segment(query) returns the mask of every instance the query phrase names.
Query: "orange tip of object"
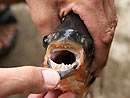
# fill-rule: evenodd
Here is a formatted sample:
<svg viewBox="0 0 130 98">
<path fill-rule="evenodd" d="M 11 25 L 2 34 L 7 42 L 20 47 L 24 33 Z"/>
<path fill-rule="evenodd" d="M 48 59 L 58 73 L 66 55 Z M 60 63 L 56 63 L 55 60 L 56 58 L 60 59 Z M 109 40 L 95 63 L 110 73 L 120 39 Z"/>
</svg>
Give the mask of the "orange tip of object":
<svg viewBox="0 0 130 98">
<path fill-rule="evenodd" d="M 45 64 L 43 64 L 43 67 L 45 67 Z"/>
</svg>

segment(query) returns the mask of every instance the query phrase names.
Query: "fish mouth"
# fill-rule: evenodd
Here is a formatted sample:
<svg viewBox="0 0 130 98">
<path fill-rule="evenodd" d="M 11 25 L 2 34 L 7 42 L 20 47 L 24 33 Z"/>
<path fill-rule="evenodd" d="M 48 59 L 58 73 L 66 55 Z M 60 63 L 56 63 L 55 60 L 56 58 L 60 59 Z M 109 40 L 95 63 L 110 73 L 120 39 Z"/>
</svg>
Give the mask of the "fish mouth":
<svg viewBox="0 0 130 98">
<path fill-rule="evenodd" d="M 54 70 L 59 71 L 65 71 L 70 69 L 74 67 L 74 66 L 78 66 L 75 68 L 78 68 L 80 64 L 80 56 L 78 55 L 81 55 L 77 52 L 71 51 L 73 50 L 65 49 L 66 50 L 60 49 L 54 49 L 53 52 L 50 53 L 50 57 L 48 61 L 48 63 Z"/>
<path fill-rule="evenodd" d="M 79 45 L 72 43 L 69 42 L 69 45 L 72 48 L 68 47 L 67 48 L 68 45 L 64 45 L 66 44 L 63 45 L 65 46 L 67 47 L 63 47 L 62 48 L 63 44 L 63 42 L 59 43 L 61 44 L 57 43 L 59 44 L 54 43 L 49 46 L 45 57 L 47 59 L 44 61 L 48 62 L 46 63 L 48 67 L 53 69 L 57 71 L 66 71 L 72 69 L 78 69 L 81 64 L 83 61 L 84 56 L 83 55 L 83 50 L 81 46 L 79 48 Z M 56 49 L 55 45 L 58 45 L 58 46 Z"/>
</svg>

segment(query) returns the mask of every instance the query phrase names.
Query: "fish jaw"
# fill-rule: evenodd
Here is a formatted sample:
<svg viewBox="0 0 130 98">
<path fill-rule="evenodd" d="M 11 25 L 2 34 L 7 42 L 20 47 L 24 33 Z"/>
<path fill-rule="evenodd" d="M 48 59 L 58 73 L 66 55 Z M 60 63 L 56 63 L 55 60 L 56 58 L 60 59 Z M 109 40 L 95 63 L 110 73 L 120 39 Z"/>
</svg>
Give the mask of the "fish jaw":
<svg viewBox="0 0 130 98">
<path fill-rule="evenodd" d="M 74 64 L 77 64 L 76 68 L 73 70 L 72 70 L 68 73 L 63 76 L 65 77 L 61 77 L 61 78 L 60 82 L 56 88 L 57 89 L 61 89 L 63 91 L 71 91 L 76 93 L 80 93 L 87 90 L 88 86 L 87 85 L 89 73 L 88 70 L 89 70 L 86 64 L 90 64 L 89 63 L 85 63 L 86 57 L 84 50 L 82 46 L 82 45 L 79 44 L 74 42 L 64 41 L 60 41 L 58 42 L 54 42 L 50 43 L 50 44 L 47 49 L 45 56 L 44 61 L 43 63 L 44 67 L 51 68 L 57 71 L 57 72 L 61 71 L 62 72 L 70 69 L 74 67 Z M 66 56 L 70 59 L 69 60 L 75 57 L 75 61 L 71 62 L 65 62 L 68 64 L 63 64 L 63 62 L 61 63 L 54 61 L 54 59 L 52 55 L 54 54 L 54 55 L 58 56 L 59 54 L 58 52 L 61 52 L 61 54 L 65 53 L 67 50 L 68 55 Z M 72 55 L 73 54 L 72 58 L 69 58 L 69 55 Z M 57 54 L 54 53 L 56 53 L 57 51 Z M 67 63 L 72 63 L 70 64 Z M 60 59 L 60 56 L 59 57 Z"/>
<path fill-rule="evenodd" d="M 82 62 L 83 64 L 85 56 L 84 51 L 81 45 L 77 44 L 77 43 L 65 41 L 60 41 L 62 42 L 53 42 L 48 46 L 45 57 L 44 56 L 44 60 L 43 65 L 45 65 L 45 67 L 49 67 L 52 68 L 57 71 L 63 71 L 67 70 L 73 67 L 77 64 L 77 68 L 76 69 L 81 65 Z M 65 70 L 64 69 L 65 67 Z"/>
</svg>

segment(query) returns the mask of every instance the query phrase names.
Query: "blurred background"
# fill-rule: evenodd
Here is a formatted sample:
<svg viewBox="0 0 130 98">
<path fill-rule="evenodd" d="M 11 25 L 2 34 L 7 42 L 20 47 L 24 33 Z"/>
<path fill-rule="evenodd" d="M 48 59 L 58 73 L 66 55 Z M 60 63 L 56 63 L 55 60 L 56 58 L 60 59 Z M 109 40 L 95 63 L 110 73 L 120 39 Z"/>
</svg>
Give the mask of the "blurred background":
<svg viewBox="0 0 130 98">
<path fill-rule="evenodd" d="M 130 98 L 130 0 L 115 0 L 115 4 L 117 9 L 117 15 L 119 20 L 117 28 L 115 34 L 114 41 L 113 41 L 108 61 L 107 65 L 105 68 L 101 77 L 97 79 L 93 87 L 93 92 L 94 98 Z M 29 9 L 26 4 L 22 3 L 19 4 L 13 5 L 12 4 L 11 8 L 18 21 L 18 24 L 17 29 L 19 33 L 18 34 L 16 45 L 14 49 L 6 56 L 2 58 L 0 58 L 0 67 L 13 67 L 26 65 L 41 66 L 42 66 L 43 55 L 44 53 L 44 49 L 42 46 L 42 37 L 33 23 L 32 23 L 30 15 Z M 27 95 L 14 95 L 16 96 L 11 96 L 7 98 L 27 98 Z"/>
</svg>

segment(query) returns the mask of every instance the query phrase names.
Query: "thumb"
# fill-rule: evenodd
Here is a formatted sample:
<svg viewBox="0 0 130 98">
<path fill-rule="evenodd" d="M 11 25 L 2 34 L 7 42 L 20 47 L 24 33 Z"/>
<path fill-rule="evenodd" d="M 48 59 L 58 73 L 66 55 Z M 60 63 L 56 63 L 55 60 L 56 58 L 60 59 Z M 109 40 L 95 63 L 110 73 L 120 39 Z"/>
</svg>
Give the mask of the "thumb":
<svg viewBox="0 0 130 98">
<path fill-rule="evenodd" d="M 27 67 L 10 68 L 1 68 L 0 71 L 0 98 L 1 98 L 11 95 L 15 94 L 32 93 L 44 93 L 55 88 L 57 85 L 60 79 L 60 78 L 59 74 L 55 71 L 51 69 L 36 67 L 26 66 Z"/>
</svg>

